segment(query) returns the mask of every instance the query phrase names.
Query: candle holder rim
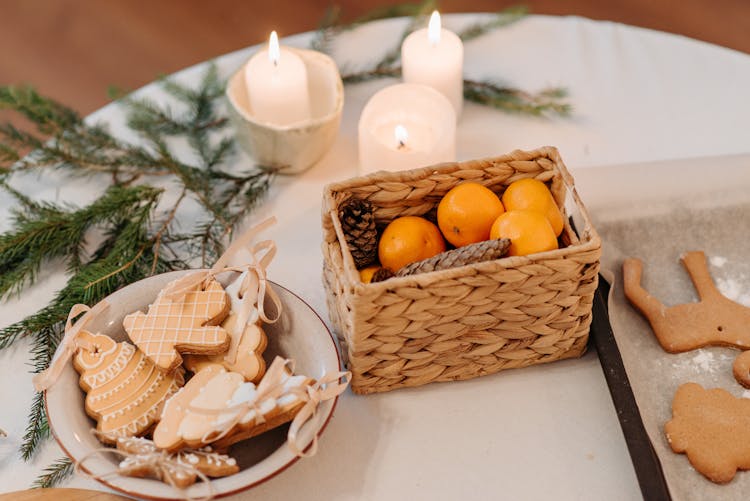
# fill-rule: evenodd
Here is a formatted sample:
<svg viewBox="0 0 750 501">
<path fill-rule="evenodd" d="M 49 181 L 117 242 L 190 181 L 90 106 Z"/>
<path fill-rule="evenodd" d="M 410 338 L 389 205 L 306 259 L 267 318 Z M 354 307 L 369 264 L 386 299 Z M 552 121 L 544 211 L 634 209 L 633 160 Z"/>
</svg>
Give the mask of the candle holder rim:
<svg viewBox="0 0 750 501">
<path fill-rule="evenodd" d="M 303 129 L 328 123 L 342 112 L 344 103 L 344 91 L 343 84 L 336 62 L 329 56 L 317 51 L 292 47 L 284 47 L 295 52 L 306 62 L 316 58 L 332 69 L 335 76 L 335 103 L 330 111 L 321 116 L 287 125 L 279 125 L 257 120 L 255 116 L 243 107 L 239 106 L 232 92 L 230 92 L 232 81 L 241 76 L 247 63 L 252 56 L 248 57 L 229 78 L 225 90 L 225 96 L 234 110 L 241 115 L 243 119 L 257 126 L 280 132 L 293 131 Z"/>
</svg>

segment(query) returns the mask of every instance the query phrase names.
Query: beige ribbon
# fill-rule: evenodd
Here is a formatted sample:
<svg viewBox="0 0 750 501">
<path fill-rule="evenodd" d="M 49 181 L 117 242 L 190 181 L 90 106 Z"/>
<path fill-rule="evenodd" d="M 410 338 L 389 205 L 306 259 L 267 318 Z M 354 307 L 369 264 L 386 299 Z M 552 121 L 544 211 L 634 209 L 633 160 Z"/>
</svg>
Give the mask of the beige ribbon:
<svg viewBox="0 0 750 501">
<path fill-rule="evenodd" d="M 58 379 L 68 361 L 75 355 L 79 348 L 89 349 L 88 343 L 82 342 L 78 337 L 80 333 L 90 320 L 103 312 L 110 304 L 103 299 L 92 308 L 84 304 L 77 304 L 72 307 L 69 313 L 64 330 L 65 334 L 56 351 L 47 369 L 35 375 L 32 381 L 37 392 L 43 391 L 51 387 Z M 73 324 L 73 320 L 83 312 L 83 316 Z"/>
<path fill-rule="evenodd" d="M 171 454 L 164 450 L 155 449 L 151 452 L 141 453 L 132 453 L 114 448 L 103 447 L 92 450 L 75 463 L 74 473 L 100 481 L 116 475 L 123 475 L 127 476 L 131 473 L 146 467 L 152 470 L 169 485 L 183 494 L 185 489 L 178 487 L 174 482 L 172 477 L 181 472 L 187 475 L 195 475 L 206 484 L 209 491 L 207 495 L 199 498 L 186 496 L 183 498 L 188 501 L 210 501 L 215 495 L 211 480 L 202 472 L 193 466 L 180 460 L 180 454 L 187 453 L 199 455 L 208 453 L 199 450 L 185 449 L 176 454 Z M 83 468 L 83 463 L 92 457 L 103 453 L 110 453 L 118 455 L 125 459 L 138 459 L 131 465 L 122 467 L 122 461 L 115 470 L 101 474 L 93 474 Z"/>
<path fill-rule="evenodd" d="M 298 411 L 290 426 L 288 433 L 288 445 L 292 451 L 298 456 L 303 457 L 309 457 L 315 455 L 317 451 L 318 441 L 318 433 L 314 433 L 312 442 L 310 445 L 309 451 L 305 452 L 302 446 L 298 445 L 298 434 L 303 425 L 309 420 L 315 417 L 320 403 L 335 398 L 345 390 L 349 383 L 352 375 L 349 371 L 342 372 L 328 373 L 321 378 L 312 385 L 306 387 L 304 392 L 301 396 L 306 402 L 304 406 Z"/>
<path fill-rule="evenodd" d="M 267 283 L 266 269 L 275 255 L 276 247 L 274 241 L 266 240 L 258 243 L 252 247 L 248 246 L 255 236 L 277 222 L 275 217 L 271 217 L 249 229 L 233 242 L 210 270 L 202 270 L 188 274 L 173 282 L 162 291 L 162 296 L 171 301 L 180 301 L 188 292 L 204 289 L 209 281 L 222 272 L 248 272 L 239 289 L 241 306 L 236 313 L 238 317 L 234 325 L 229 348 L 224 358 L 228 362 L 232 364 L 236 362 L 239 344 L 246 325 L 251 318 L 251 314 L 256 304 L 259 318 L 269 324 L 277 321 L 281 314 L 282 304 L 277 294 Z M 230 259 L 245 248 L 250 254 L 250 262 L 239 266 L 227 266 Z M 265 300 L 267 296 L 272 302 L 276 310 L 276 317 L 270 317 L 265 310 Z M 262 252 L 262 257 L 258 257 Z"/>
<path fill-rule="evenodd" d="M 210 431 L 203 436 L 201 440 L 204 444 L 214 442 L 226 436 L 251 411 L 255 411 L 254 421 L 257 426 L 265 421 L 261 408 L 262 403 L 271 398 L 276 399 L 286 394 L 294 394 L 305 403 L 295 416 L 290 426 L 287 438 L 289 447 L 297 456 L 304 457 L 313 456 L 317 451 L 317 434 L 315 434 L 309 451 L 305 452 L 298 442 L 298 434 L 303 425 L 316 415 L 320 403 L 334 398 L 341 394 L 347 387 L 351 376 L 351 372 L 343 372 L 327 373 L 312 385 L 307 385 L 303 388 L 296 388 L 286 389 L 284 377 L 287 373 L 286 367 L 290 366 L 289 371 L 293 374 L 294 364 L 292 360 L 277 356 L 268 369 L 257 388 L 255 398 L 251 401 L 241 403 L 225 409 L 209 409 L 189 406 L 189 410 L 199 414 L 217 416 L 232 415 L 229 419 L 223 420 L 218 424 L 218 428 Z"/>
<path fill-rule="evenodd" d="M 293 371 L 293 361 L 276 356 L 258 385 L 256 389 L 255 398 L 251 401 L 239 403 L 228 408 L 218 409 L 209 409 L 198 407 L 188 406 L 189 410 L 197 414 L 216 416 L 232 415 L 231 417 L 220 422 L 219 427 L 208 432 L 202 437 L 201 442 L 206 444 L 214 442 L 224 437 L 251 411 L 255 410 L 255 424 L 261 424 L 266 421 L 259 405 L 271 398 L 276 399 L 283 394 L 285 381 L 284 377 L 287 373 L 286 365 L 290 365 Z"/>
</svg>

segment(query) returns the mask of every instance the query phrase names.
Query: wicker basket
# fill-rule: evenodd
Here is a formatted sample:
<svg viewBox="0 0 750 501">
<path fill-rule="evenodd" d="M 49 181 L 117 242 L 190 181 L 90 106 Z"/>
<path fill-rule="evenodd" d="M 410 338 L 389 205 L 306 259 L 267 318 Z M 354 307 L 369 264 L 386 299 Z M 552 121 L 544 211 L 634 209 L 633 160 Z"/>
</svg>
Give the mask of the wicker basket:
<svg viewBox="0 0 750 501">
<path fill-rule="evenodd" d="M 502 157 L 441 165 L 402 172 L 382 172 L 326 186 L 322 218 L 323 230 L 324 281 L 330 317 L 353 375 L 351 386 L 356 393 L 366 394 L 440 381 L 463 380 L 508 369 L 580 356 L 585 352 L 591 320 L 593 295 L 597 286 L 601 242 L 574 188 L 573 181 L 555 148 L 546 147 L 533 151 L 516 151 Z M 560 239 L 561 249 L 526 256 L 517 256 L 444 270 L 395 278 L 373 284 L 362 284 L 347 245 L 338 216 L 338 207 L 352 196 L 371 201 L 379 228 L 401 215 L 422 215 L 434 221 L 436 204 L 447 191 L 462 181 L 480 182 L 499 194 L 514 180 L 532 176 L 548 184 L 567 221 Z M 568 216 L 572 216 L 579 234 L 569 225 Z"/>
</svg>

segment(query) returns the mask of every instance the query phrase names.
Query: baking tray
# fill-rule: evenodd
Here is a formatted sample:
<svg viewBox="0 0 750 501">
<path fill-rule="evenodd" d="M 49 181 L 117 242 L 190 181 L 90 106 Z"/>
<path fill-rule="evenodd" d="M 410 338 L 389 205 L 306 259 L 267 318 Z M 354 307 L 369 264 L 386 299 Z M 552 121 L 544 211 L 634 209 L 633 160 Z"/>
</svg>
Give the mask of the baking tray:
<svg viewBox="0 0 750 501">
<path fill-rule="evenodd" d="M 610 323 L 605 298 L 609 296 L 610 284 L 600 275 L 599 285 L 594 298 L 590 342 L 596 349 L 609 389 L 633 464 L 643 497 L 647 500 L 672 500 L 663 472 L 661 464 L 645 429 Z"/>
<path fill-rule="evenodd" d="M 619 268 L 623 248 L 630 255 L 640 252 L 646 263 L 646 272 L 656 276 L 658 271 L 669 281 L 683 289 L 677 294 L 661 298 L 682 301 L 690 300 L 686 276 L 679 276 L 678 253 L 674 255 L 674 263 L 664 261 L 664 254 L 671 254 L 675 249 L 662 250 L 666 247 L 690 244 L 709 245 L 710 241 L 692 237 L 656 244 L 648 240 L 666 236 L 675 229 L 661 223 L 662 216 L 668 222 L 673 207 L 686 208 L 710 224 L 711 230 L 720 224 L 714 217 L 716 206 L 748 206 L 750 187 L 750 155 L 701 158 L 573 170 L 577 189 L 585 203 L 603 240 L 602 271 L 599 288 L 594 299 L 590 343 L 597 351 L 644 499 L 702 499 L 725 495 L 737 497 L 737 488 L 728 490 L 704 480 L 694 470 L 675 470 L 675 457 L 682 461 L 681 468 L 689 468 L 686 456 L 673 454 L 664 440 L 661 430 L 671 403 L 672 392 L 660 400 L 656 414 L 654 404 L 643 391 L 649 380 L 634 361 L 650 364 L 647 352 L 633 351 L 633 336 L 644 336 L 640 340 L 654 337 L 647 325 L 623 324 L 623 314 L 639 316 L 624 306 L 620 284 L 610 291 L 610 278 L 619 281 Z M 611 232 L 611 240 L 605 231 L 624 221 L 633 233 Z M 666 354 L 655 361 L 670 369 L 678 359 Z M 659 223 L 648 227 L 638 227 L 638 221 L 650 219 Z M 613 306 L 617 321 L 610 322 L 609 304 Z M 627 341 L 625 351 L 617 344 L 618 339 Z M 726 235 L 731 227 L 724 226 L 717 234 Z M 649 272 L 649 258 L 662 259 L 655 262 Z M 624 237 L 628 242 L 628 246 L 620 247 Z M 686 235 L 681 226 L 676 235 Z M 703 248 L 682 248 L 681 252 Z M 657 429 L 654 416 L 660 414 Z M 658 264 L 669 271 L 656 270 Z M 652 440 L 663 440 L 655 447 Z M 648 407 L 639 410 L 638 402 Z M 736 246 L 736 237 L 730 242 Z M 676 388 L 677 381 L 670 384 Z M 738 473 L 746 477 L 749 473 Z"/>
</svg>

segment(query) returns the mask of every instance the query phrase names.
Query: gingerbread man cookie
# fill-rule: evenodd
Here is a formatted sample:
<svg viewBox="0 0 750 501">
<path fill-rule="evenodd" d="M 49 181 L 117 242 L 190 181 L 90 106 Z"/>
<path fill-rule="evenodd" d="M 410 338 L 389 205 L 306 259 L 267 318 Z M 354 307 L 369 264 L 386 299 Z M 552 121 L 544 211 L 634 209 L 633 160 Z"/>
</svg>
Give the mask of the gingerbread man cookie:
<svg viewBox="0 0 750 501">
<path fill-rule="evenodd" d="M 207 477 L 215 478 L 227 476 L 238 472 L 239 468 L 235 459 L 223 454 L 218 454 L 209 447 L 194 450 L 184 449 L 172 454 L 164 453 L 157 448 L 151 440 L 133 437 L 134 438 L 120 438 L 117 442 L 117 449 L 128 455 L 119 464 L 118 472 L 123 475 L 135 477 L 152 477 L 178 488 L 185 488 L 195 483 L 198 478 L 198 471 Z"/>
<path fill-rule="evenodd" d="M 199 372 L 165 405 L 160 424 L 154 430 L 153 439 L 157 447 L 168 450 L 177 450 L 185 446 L 199 447 L 213 442 L 217 449 L 224 449 L 237 442 L 259 434 L 293 419 L 297 411 L 305 404 L 304 391 L 314 381 L 304 376 L 293 376 L 285 367 L 284 359 L 277 358 L 258 386 L 244 381 L 240 374 L 226 371 L 222 366 L 210 365 Z"/>
<path fill-rule="evenodd" d="M 114 443 L 117 438 L 141 435 L 149 431 L 158 420 L 165 402 L 171 396 L 183 385 L 183 371 L 179 370 L 168 373 L 158 370 L 154 364 L 131 344 L 126 342 L 117 343 L 106 335 L 96 335 L 86 331 L 82 331 L 78 334 L 80 347 L 73 360 L 74 366 L 80 375 L 79 384 L 87 394 L 85 401 L 85 409 L 88 415 L 97 421 L 97 429 L 101 442 Z"/>
<path fill-rule="evenodd" d="M 245 295 L 256 289 L 256 284 L 245 284 L 257 277 L 254 271 L 247 270 L 225 288 L 231 302 L 231 312 L 221 325 L 228 332 L 231 337 L 230 347 L 226 354 L 209 356 L 195 355 L 185 355 L 184 360 L 184 366 L 192 372 L 196 373 L 211 364 L 219 364 L 229 371 L 240 373 L 246 381 L 258 383 L 267 369 L 262 355 L 267 346 L 267 337 L 263 330 L 256 305 L 251 305 L 249 315 L 243 318 L 240 312 L 247 306 L 243 303 L 249 298 L 243 296 L 242 290 L 246 290 Z"/>
<path fill-rule="evenodd" d="M 665 425 L 666 437 L 673 451 L 677 453 L 685 453 L 693 467 L 711 481 L 717 483 L 727 483 L 733 479 L 738 469 L 745 470 L 750 469 L 750 399 L 737 398 L 720 388 L 707 390 L 695 383 L 685 383 L 677 389 L 672 405 L 673 418 Z"/>
<path fill-rule="evenodd" d="M 145 314 L 139 311 L 126 316 L 123 322 L 124 328 L 137 347 L 160 368 L 165 371 L 170 371 L 178 367 L 183 361 L 179 353 L 221 354 L 229 347 L 230 339 L 225 329 L 219 326 L 229 312 L 230 304 L 228 297 L 222 286 L 213 278 L 205 285 L 199 281 L 192 290 L 184 292 L 180 297 L 171 297 L 162 291 Z"/>
</svg>

